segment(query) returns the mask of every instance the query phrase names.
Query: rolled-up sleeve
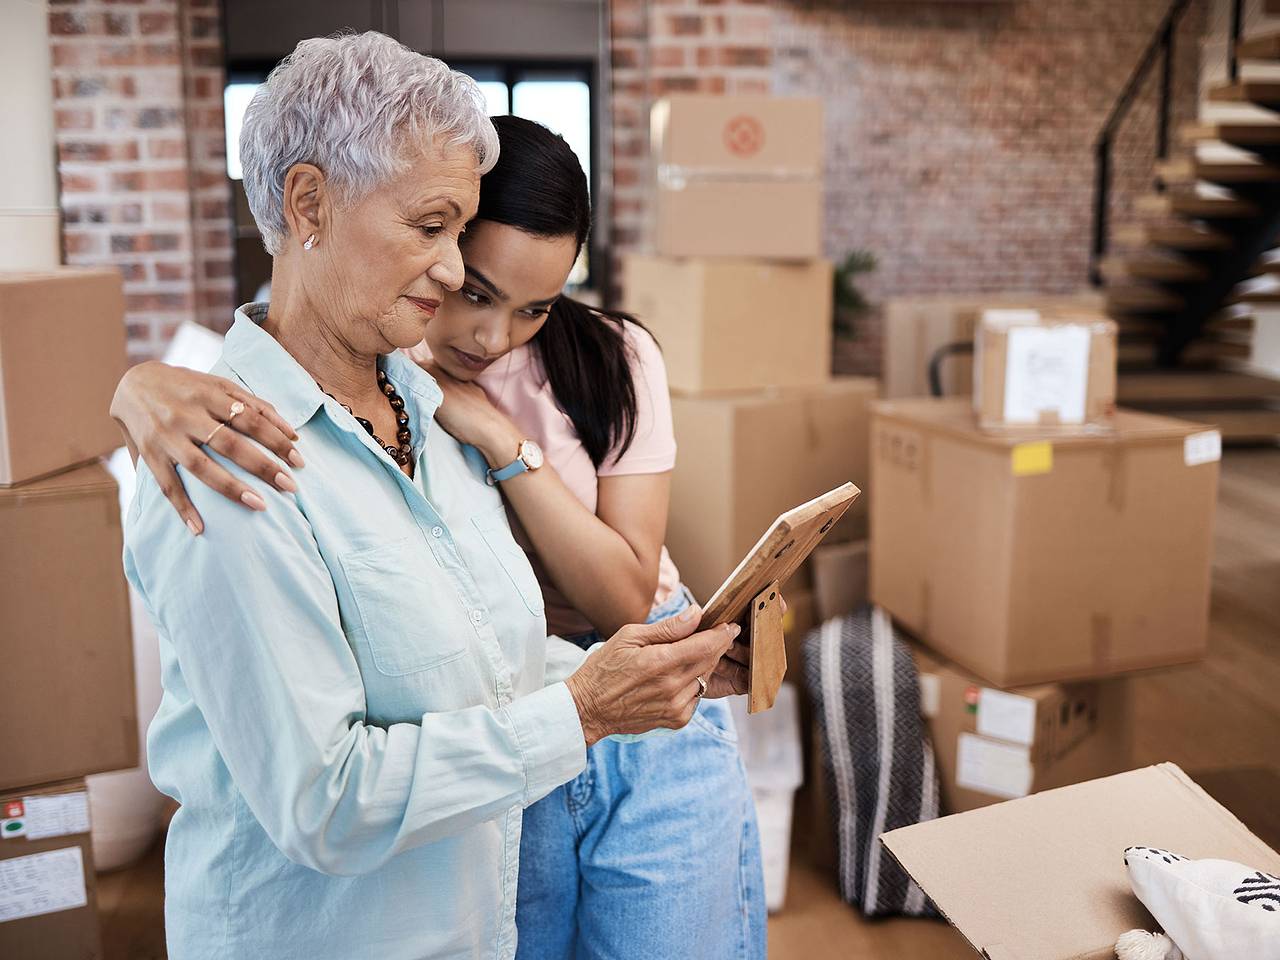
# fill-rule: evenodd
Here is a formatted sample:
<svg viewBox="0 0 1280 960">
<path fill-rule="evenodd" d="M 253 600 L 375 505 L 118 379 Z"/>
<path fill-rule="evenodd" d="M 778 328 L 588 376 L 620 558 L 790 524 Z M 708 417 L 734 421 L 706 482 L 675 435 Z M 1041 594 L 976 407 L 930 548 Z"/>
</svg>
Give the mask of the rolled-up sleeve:
<svg viewBox="0 0 1280 960">
<path fill-rule="evenodd" d="M 351 875 L 370 872 L 401 851 L 463 832 L 514 807 L 525 807 L 581 771 L 586 761 L 583 734 L 571 695 L 560 681 L 495 710 L 483 705 L 423 716 L 420 722 L 379 727 L 367 723 L 364 687 L 356 658 L 342 629 L 335 586 L 304 515 L 292 497 L 281 494 L 218 457 L 218 461 L 267 500 L 268 510 L 253 514 L 192 481 L 186 487 L 206 523 L 206 533 L 194 538 L 143 470 L 126 537 L 125 568 L 165 641 L 172 646 L 185 684 L 234 783 L 274 844 L 291 860 L 325 873 Z"/>
</svg>

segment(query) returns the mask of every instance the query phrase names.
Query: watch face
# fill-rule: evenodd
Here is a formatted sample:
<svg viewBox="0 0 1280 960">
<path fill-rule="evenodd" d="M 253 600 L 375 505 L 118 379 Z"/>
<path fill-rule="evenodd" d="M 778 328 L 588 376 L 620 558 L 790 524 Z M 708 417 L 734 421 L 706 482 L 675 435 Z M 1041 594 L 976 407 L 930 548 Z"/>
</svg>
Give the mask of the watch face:
<svg viewBox="0 0 1280 960">
<path fill-rule="evenodd" d="M 520 458 L 529 470 L 535 470 L 539 468 L 543 465 L 544 459 L 543 453 L 539 445 L 532 440 L 525 439 L 520 446 Z"/>
</svg>

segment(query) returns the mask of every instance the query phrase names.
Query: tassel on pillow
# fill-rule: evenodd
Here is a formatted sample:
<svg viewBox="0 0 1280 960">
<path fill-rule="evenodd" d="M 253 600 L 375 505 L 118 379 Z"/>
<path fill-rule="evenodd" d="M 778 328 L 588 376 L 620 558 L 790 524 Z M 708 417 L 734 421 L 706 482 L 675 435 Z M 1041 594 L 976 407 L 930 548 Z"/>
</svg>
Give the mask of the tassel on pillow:
<svg viewBox="0 0 1280 960">
<path fill-rule="evenodd" d="M 1140 930 L 1133 930 L 1121 935 L 1115 946 L 1116 957 L 1120 960 L 1185 960 L 1182 952 L 1167 935 L 1147 932 Z"/>
</svg>

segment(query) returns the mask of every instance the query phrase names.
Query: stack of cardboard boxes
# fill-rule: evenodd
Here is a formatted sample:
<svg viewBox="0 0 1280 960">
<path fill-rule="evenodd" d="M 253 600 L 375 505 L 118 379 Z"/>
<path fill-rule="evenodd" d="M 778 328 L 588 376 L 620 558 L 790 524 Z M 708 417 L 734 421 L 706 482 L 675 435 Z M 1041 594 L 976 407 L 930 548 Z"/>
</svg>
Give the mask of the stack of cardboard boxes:
<svg viewBox="0 0 1280 960">
<path fill-rule="evenodd" d="M 688 588 L 704 603 L 780 513 L 851 479 L 863 488 L 863 495 L 827 539 L 840 542 L 866 536 L 869 408 L 877 393 L 874 380 L 830 376 L 833 266 L 822 257 L 823 127 L 821 102 L 817 99 L 686 95 L 662 100 L 653 108 L 651 139 L 657 184 L 649 253 L 624 258 L 624 305 L 647 325 L 664 349 L 680 456 L 672 480 L 667 544 Z M 786 587 L 792 635 L 800 635 L 813 620 L 810 572 L 806 567 Z"/>
<path fill-rule="evenodd" d="M 0 273 L 0 608 L 4 613 L 0 628 L 0 841 L 0 956 L 40 956 L 48 959 L 101 957 L 84 775 L 138 765 L 138 740 L 128 596 L 121 566 L 121 528 L 117 485 L 98 459 L 120 444 L 119 432 L 107 414 L 111 396 L 126 363 L 122 284 L 116 271 L 65 268 L 43 273 Z"/>
<path fill-rule="evenodd" d="M 1132 730 L 1125 672 L 1192 661 L 1204 655 L 1207 639 L 1213 516 L 1220 454 L 1220 435 L 1199 425 L 1115 408 L 1115 327 L 1107 321 L 1070 312 L 1039 315 L 1023 310 L 984 311 L 979 324 L 972 405 L 961 399 L 884 400 L 875 406 L 872 427 L 871 597 L 918 639 L 923 701 L 942 781 L 944 812 L 955 812 L 1121 771 L 1129 766 Z"/>
</svg>

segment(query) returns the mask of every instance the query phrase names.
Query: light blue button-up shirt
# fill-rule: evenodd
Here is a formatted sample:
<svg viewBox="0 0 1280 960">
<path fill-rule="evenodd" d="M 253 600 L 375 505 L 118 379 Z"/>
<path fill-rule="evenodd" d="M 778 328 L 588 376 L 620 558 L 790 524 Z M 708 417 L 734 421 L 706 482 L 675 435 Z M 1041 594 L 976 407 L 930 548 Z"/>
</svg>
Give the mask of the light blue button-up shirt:
<svg viewBox="0 0 1280 960">
<path fill-rule="evenodd" d="M 511 536 L 499 494 L 483 481 L 483 466 L 432 419 L 442 397 L 434 380 L 402 356 L 385 357 L 384 368 L 405 402 L 414 439 L 415 479 L 410 478 L 259 324 L 267 306 L 255 303 L 239 310 L 215 371 L 270 401 L 298 432 L 307 467 L 294 473 L 299 492 L 285 495 L 218 458 L 267 501 L 266 513 L 252 513 L 190 480 L 186 489 L 207 523 L 204 535 L 193 538 L 142 466 L 126 529 L 125 568 L 159 630 L 164 695 L 148 736 L 148 763 L 156 786 L 182 804 L 169 829 L 166 852 L 166 918 L 170 957 L 269 960 L 340 958 L 503 958 L 515 955 L 514 917 L 522 809 L 583 770 L 586 750 L 577 711 L 563 680 L 585 656 L 576 646 L 546 634 L 541 593 L 526 557 Z"/>
</svg>

